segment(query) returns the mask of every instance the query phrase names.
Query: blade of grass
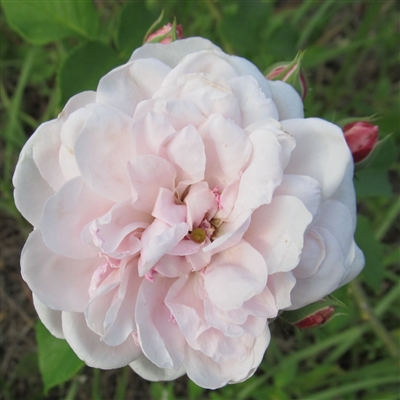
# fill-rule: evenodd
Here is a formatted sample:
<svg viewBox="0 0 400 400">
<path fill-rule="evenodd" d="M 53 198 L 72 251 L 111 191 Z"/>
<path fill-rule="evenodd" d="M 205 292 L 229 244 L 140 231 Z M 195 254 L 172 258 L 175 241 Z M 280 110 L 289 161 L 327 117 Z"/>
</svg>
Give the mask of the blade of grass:
<svg viewBox="0 0 400 400">
<path fill-rule="evenodd" d="M 323 391 L 311 396 L 305 398 L 302 400 L 315 400 L 334 399 L 342 395 L 355 392 L 359 390 L 364 390 L 381 385 L 397 383 L 399 379 L 397 375 L 393 376 L 386 377 L 367 380 L 361 380 L 361 381 L 337 387 Z"/>
</svg>

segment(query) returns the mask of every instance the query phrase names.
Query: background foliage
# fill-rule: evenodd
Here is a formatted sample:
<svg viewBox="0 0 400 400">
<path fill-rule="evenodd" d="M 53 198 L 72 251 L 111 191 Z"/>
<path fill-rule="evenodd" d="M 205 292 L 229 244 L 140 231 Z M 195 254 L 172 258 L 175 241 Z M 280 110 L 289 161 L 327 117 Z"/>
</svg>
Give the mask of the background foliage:
<svg viewBox="0 0 400 400">
<path fill-rule="evenodd" d="M 314 1 L 177 0 L 117 1 L 92 0 L 68 1 L 35 1 L 3 0 L 1 16 L 1 172 L 1 235 L 2 255 L 0 261 L 2 307 L 0 315 L 1 333 L 1 397 L 5 399 L 191 399 L 269 399 L 273 400 L 300 399 L 363 399 L 378 400 L 399 398 L 399 349 L 400 331 L 398 315 L 400 284 L 398 276 L 400 263 L 399 232 L 400 203 L 398 199 L 400 167 L 398 158 L 400 109 L 399 104 L 400 73 L 399 69 L 400 5 L 394 1 Z M 183 26 L 184 36 L 202 36 L 210 39 L 225 51 L 248 58 L 263 71 L 275 62 L 292 60 L 298 50 L 307 49 L 303 62 L 310 90 L 305 101 L 306 116 L 318 116 L 336 123 L 344 118 L 376 115 L 382 138 L 393 132 L 383 151 L 370 168 L 357 174 L 355 180 L 360 212 L 356 239 L 366 256 L 366 267 L 358 279 L 334 294 L 347 305 L 346 313 L 314 331 L 298 331 L 278 318 L 271 326 L 274 338 L 256 375 L 244 383 L 212 391 L 202 390 L 184 377 L 173 383 L 146 383 L 127 367 L 116 371 L 102 371 L 84 367 L 64 341 L 53 338 L 37 319 L 26 287 L 19 275 L 18 255 L 25 236 L 31 229 L 13 206 L 11 178 L 21 147 L 40 123 L 56 117 L 72 94 L 88 89 L 95 89 L 99 78 L 115 66 L 125 63 L 134 49 L 141 45 L 145 33 L 163 9 L 166 23 L 175 17 Z"/>
</svg>

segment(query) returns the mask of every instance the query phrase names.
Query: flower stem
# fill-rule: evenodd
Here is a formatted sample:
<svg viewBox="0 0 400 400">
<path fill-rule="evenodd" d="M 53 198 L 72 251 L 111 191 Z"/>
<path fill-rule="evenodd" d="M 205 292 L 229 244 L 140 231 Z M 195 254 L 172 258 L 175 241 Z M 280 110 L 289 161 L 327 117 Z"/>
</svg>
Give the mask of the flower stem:
<svg viewBox="0 0 400 400">
<path fill-rule="evenodd" d="M 369 323 L 372 329 L 375 333 L 382 341 L 386 347 L 390 355 L 394 358 L 399 357 L 399 350 L 397 346 L 388 332 L 372 310 L 368 303 L 366 296 L 358 279 L 354 279 L 349 285 L 353 295 L 360 309 L 362 318 Z"/>
</svg>

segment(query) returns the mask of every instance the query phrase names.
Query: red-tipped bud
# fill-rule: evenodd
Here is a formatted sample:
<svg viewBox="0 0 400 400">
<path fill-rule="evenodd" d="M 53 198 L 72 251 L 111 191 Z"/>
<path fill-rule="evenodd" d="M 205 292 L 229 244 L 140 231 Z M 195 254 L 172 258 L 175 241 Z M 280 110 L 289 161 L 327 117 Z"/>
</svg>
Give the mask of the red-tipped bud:
<svg viewBox="0 0 400 400">
<path fill-rule="evenodd" d="M 345 125 L 343 128 L 344 135 L 348 145 L 352 153 L 355 164 L 363 160 L 371 153 L 378 141 L 379 127 L 368 122 L 364 121 L 360 121 Z"/>
<path fill-rule="evenodd" d="M 328 306 L 328 307 L 321 309 L 299 321 L 293 324 L 298 328 L 303 329 L 305 329 L 315 327 L 316 327 L 324 323 L 328 320 L 329 320 L 333 313 L 335 309 L 331 306 Z"/>
<path fill-rule="evenodd" d="M 166 44 L 170 43 L 173 39 L 173 32 L 171 32 L 173 26 L 170 22 L 168 24 L 159 29 L 155 32 L 149 35 L 146 40 L 145 43 L 159 43 Z M 177 39 L 181 39 L 183 38 L 182 29 L 182 25 L 177 25 L 176 28 L 176 35 Z"/>
<path fill-rule="evenodd" d="M 293 86 L 298 92 L 304 101 L 307 91 L 307 86 L 305 77 L 301 69 L 301 60 L 304 53 L 299 52 L 296 57 L 292 62 L 284 62 L 275 64 L 266 71 L 266 78 L 270 80 L 280 80 L 285 82 Z"/>
</svg>

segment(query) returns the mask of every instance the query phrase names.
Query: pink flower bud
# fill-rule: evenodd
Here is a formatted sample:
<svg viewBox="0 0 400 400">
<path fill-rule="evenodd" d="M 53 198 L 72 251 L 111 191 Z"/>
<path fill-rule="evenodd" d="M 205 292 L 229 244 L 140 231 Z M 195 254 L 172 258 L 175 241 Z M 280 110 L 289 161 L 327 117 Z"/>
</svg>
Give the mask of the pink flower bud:
<svg viewBox="0 0 400 400">
<path fill-rule="evenodd" d="M 172 23 L 168 23 L 168 24 L 164 26 L 148 36 L 145 42 L 159 43 L 166 44 L 171 43 L 172 39 L 171 35 L 166 35 L 171 31 L 172 27 Z M 176 28 L 176 34 L 178 39 L 182 39 L 183 38 L 182 29 L 182 25 L 177 25 Z"/>
<path fill-rule="evenodd" d="M 299 52 L 295 59 L 291 62 L 283 62 L 275 64 L 266 72 L 266 78 L 269 80 L 279 80 L 287 83 L 293 86 L 298 92 L 301 96 L 303 101 L 304 101 L 307 91 L 307 86 L 305 77 L 301 69 L 301 60 L 303 56 L 303 53 Z"/>
<path fill-rule="evenodd" d="M 303 329 L 315 327 L 320 325 L 324 323 L 328 320 L 329 320 L 332 315 L 334 311 L 334 307 L 330 306 L 327 307 L 322 309 L 321 309 L 299 321 L 294 324 L 297 328 Z"/>
<path fill-rule="evenodd" d="M 343 129 L 344 134 L 348 145 L 352 153 L 353 157 L 355 163 L 359 162 L 366 158 L 371 152 L 375 146 L 378 140 L 379 127 L 368 122 L 362 121 L 346 124 Z"/>
</svg>

